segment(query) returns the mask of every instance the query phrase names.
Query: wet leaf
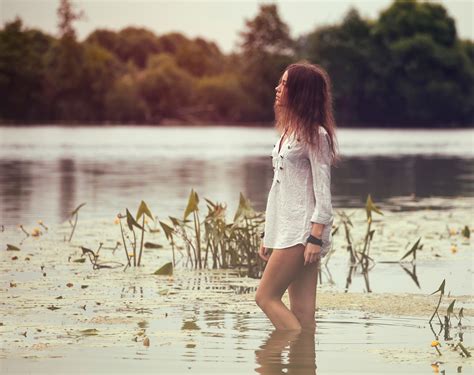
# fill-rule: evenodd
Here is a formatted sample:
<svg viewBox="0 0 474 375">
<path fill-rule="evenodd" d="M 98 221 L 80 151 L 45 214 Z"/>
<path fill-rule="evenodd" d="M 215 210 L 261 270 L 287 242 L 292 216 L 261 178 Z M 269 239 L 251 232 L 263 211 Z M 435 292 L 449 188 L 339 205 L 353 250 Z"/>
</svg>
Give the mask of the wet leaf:
<svg viewBox="0 0 474 375">
<path fill-rule="evenodd" d="M 414 258 L 416 258 L 416 251 L 418 247 L 419 243 L 421 239 L 421 236 L 415 243 L 412 247 L 400 260 L 402 260 L 408 256 L 413 253 Z"/>
<path fill-rule="evenodd" d="M 163 245 L 153 243 L 149 242 L 145 242 L 144 247 L 150 249 L 154 249 L 163 248 Z"/>
<path fill-rule="evenodd" d="M 144 230 L 144 228 L 138 224 L 138 223 L 133 217 L 127 208 L 126 211 L 127 224 L 130 230 L 133 230 L 133 226 L 135 226 L 140 229 L 143 230 Z"/>
<path fill-rule="evenodd" d="M 9 244 L 7 244 L 7 249 L 5 250 L 10 251 L 20 251 L 20 248 L 17 247 L 13 245 Z"/>
<path fill-rule="evenodd" d="M 71 216 L 75 215 L 79 210 L 82 207 L 87 203 L 85 202 L 83 203 L 82 203 L 78 206 L 72 211 Z"/>
<path fill-rule="evenodd" d="M 466 224 L 465 226 L 462 230 L 462 232 L 461 232 L 464 237 L 469 238 L 470 238 L 470 230 L 468 226 Z"/>
<path fill-rule="evenodd" d="M 49 309 L 53 311 L 56 310 L 60 309 L 60 307 L 57 307 L 53 305 L 50 306 L 46 308 Z"/>
<path fill-rule="evenodd" d="M 156 275 L 172 275 L 173 273 L 173 267 L 171 262 L 164 264 L 160 269 L 159 269 L 152 274 Z"/>
<path fill-rule="evenodd" d="M 10 259 L 12 260 L 16 260 L 19 258 L 16 256 L 14 256 Z"/>
<path fill-rule="evenodd" d="M 58 299 L 63 299 L 63 296 L 59 296 L 54 299 L 60 300 Z"/>
<path fill-rule="evenodd" d="M 143 345 L 149 347 L 150 345 L 150 341 L 148 337 L 146 337 L 143 342 Z"/>
<path fill-rule="evenodd" d="M 85 289 L 89 287 L 89 285 L 81 285 L 81 289 Z"/>
<path fill-rule="evenodd" d="M 17 284 L 15 283 L 10 282 L 10 287 L 17 287 Z"/>
<path fill-rule="evenodd" d="M 238 220 L 241 218 L 251 218 L 255 215 L 255 211 L 253 209 L 249 200 L 240 192 L 239 206 L 238 207 L 236 212 L 234 216 L 234 223 L 239 221 Z"/>
<path fill-rule="evenodd" d="M 79 258 L 74 260 L 73 261 L 73 262 L 80 263 L 84 263 L 86 259 L 84 258 Z"/>
<path fill-rule="evenodd" d="M 199 210 L 198 206 L 199 202 L 199 198 L 197 193 L 192 189 L 190 194 L 189 197 L 187 206 L 184 215 L 183 219 L 185 220 L 191 213 Z"/>
<path fill-rule="evenodd" d="M 380 209 L 376 206 L 372 200 L 371 195 L 370 193 L 367 198 L 366 204 L 366 208 L 367 218 L 370 219 L 371 219 L 372 215 L 371 217 L 372 210 L 373 211 L 379 214 L 383 215 L 383 214 Z"/>
<path fill-rule="evenodd" d="M 69 287 L 73 287 L 73 283 L 67 283 L 66 286 Z"/>
<path fill-rule="evenodd" d="M 183 323 L 182 330 L 200 330 L 199 326 L 197 325 L 195 321 L 187 321 Z"/>
<path fill-rule="evenodd" d="M 136 216 L 136 217 L 137 222 L 141 217 L 141 216 L 145 214 L 147 216 L 152 220 L 154 221 L 154 218 L 151 212 L 146 203 L 142 200 L 138 209 Z"/>
<path fill-rule="evenodd" d="M 448 307 L 447 311 L 447 315 L 449 316 L 453 313 L 454 309 L 455 300 L 454 299 Z"/>
<path fill-rule="evenodd" d="M 429 295 L 431 295 L 437 293 L 439 291 L 441 291 L 442 296 L 443 295 L 445 291 L 445 280 L 444 278 L 438 289 Z"/>
<path fill-rule="evenodd" d="M 174 230 L 169 226 L 163 222 L 161 221 L 159 221 L 160 224 L 163 229 L 164 232 L 167 239 L 168 240 L 172 239 Z"/>
<path fill-rule="evenodd" d="M 85 336 L 89 336 L 98 335 L 99 331 L 97 329 L 93 328 L 94 329 L 87 329 L 79 331 L 81 335 Z"/>
</svg>

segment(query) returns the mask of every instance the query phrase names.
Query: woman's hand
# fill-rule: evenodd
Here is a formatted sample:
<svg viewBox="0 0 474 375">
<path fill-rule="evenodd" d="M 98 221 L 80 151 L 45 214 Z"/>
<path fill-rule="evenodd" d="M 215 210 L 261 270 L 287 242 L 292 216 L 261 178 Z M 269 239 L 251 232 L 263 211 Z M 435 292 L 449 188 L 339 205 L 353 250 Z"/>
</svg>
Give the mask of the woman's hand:
<svg viewBox="0 0 474 375">
<path fill-rule="evenodd" d="M 318 261 L 320 258 L 321 246 L 319 245 L 308 242 L 305 248 L 304 255 L 305 260 L 304 262 L 304 266 L 311 263 Z"/>
<path fill-rule="evenodd" d="M 269 253 L 267 248 L 263 246 L 263 239 L 260 244 L 260 247 L 258 253 L 261 258 L 265 261 L 269 261 L 268 260 L 271 254 L 267 254 Z"/>
</svg>

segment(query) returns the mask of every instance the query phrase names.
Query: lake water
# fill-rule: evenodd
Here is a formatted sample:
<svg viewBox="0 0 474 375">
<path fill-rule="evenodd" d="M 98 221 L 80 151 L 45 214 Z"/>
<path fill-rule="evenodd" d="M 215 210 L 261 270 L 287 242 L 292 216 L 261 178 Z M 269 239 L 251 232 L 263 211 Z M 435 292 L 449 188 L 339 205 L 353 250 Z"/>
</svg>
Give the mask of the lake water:
<svg viewBox="0 0 474 375">
<path fill-rule="evenodd" d="M 191 189 L 195 189 L 204 203 L 203 198 L 226 203 L 232 216 L 238 204 L 240 191 L 252 201 L 257 210 L 264 210 L 273 175 L 270 153 L 279 136 L 273 128 L 219 127 L 77 127 L 43 126 L 39 127 L 0 127 L 0 224 L 10 225 L 35 223 L 39 218 L 48 223 L 58 223 L 66 219 L 71 211 L 82 202 L 88 203 L 81 211 L 82 218 L 112 218 L 126 207 L 134 211 L 143 198 L 159 218 L 171 215 L 182 215 Z M 332 169 L 332 190 L 334 207 L 362 207 L 369 192 L 376 203 L 390 205 L 390 200 L 414 194 L 418 197 L 439 197 L 474 196 L 474 130 L 339 129 L 338 133 L 340 149 L 343 160 L 339 167 Z"/>
<path fill-rule="evenodd" d="M 472 242 L 460 233 L 465 224 L 474 229 L 472 212 L 474 169 L 473 134 L 472 130 L 338 130 L 343 163 L 331 173 L 334 208 L 352 211 L 354 240 L 363 239 L 366 223 L 364 204 L 369 192 L 385 214 L 374 216 L 375 237 L 369 254 L 377 261 L 368 274 L 351 273 L 342 230 L 333 238 L 335 251 L 323 266 L 317 292 L 316 334 L 294 335 L 277 331 L 253 300 L 259 281 L 237 270 L 192 270 L 178 264 L 172 276 L 157 276 L 152 273 L 173 258 L 163 233 L 147 233 L 147 240 L 165 245 L 162 249 L 145 251 L 142 268 L 93 270 L 90 262 L 74 262 L 81 254 L 80 245 L 94 249 L 104 241 L 101 260 L 125 262 L 123 250 L 110 250 L 122 236 L 112 219 L 127 206 L 134 214 L 141 199 L 146 200 L 154 214 L 167 221 L 167 215 L 182 215 L 192 188 L 198 192 L 204 210 L 204 198 L 227 203 L 231 219 L 238 204 L 240 191 L 252 201 L 256 209 L 263 211 L 273 175 L 270 154 L 278 136 L 274 129 L 223 127 L 0 127 L 0 252 L 0 373 L 74 373 L 247 374 L 301 374 L 472 373 L 474 361 L 450 349 L 449 344 L 460 341 L 473 353 Z M 427 323 L 437 304 L 438 295 L 431 295 L 446 278 L 446 295 L 439 310 L 442 318 L 449 303 L 456 298 L 455 313 L 465 308 L 462 328 L 454 317 L 452 329 L 441 331 L 436 318 L 432 327 Z M 69 223 L 61 223 L 82 201 L 87 203 L 80 211 L 79 225 L 71 242 L 63 241 L 70 233 Z M 50 227 L 40 237 L 25 237 L 16 225 L 22 223 L 30 230 L 40 218 Z M 424 247 L 418 251 L 417 262 L 397 262 L 420 235 Z M 430 345 L 435 338 L 442 342 L 441 358 Z M 4 251 L 7 243 L 20 247 L 21 251 Z M 289 306 L 287 292 L 282 299 Z M 145 336 L 151 345 L 143 345 Z"/>
</svg>

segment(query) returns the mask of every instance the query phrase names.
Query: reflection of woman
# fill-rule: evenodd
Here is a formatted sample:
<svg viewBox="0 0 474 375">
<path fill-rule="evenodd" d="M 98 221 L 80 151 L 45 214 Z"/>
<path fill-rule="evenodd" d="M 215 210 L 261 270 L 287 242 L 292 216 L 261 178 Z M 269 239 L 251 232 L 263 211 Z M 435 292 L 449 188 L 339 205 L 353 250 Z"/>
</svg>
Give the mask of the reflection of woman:
<svg viewBox="0 0 474 375">
<path fill-rule="evenodd" d="M 284 72 L 276 89 L 275 112 L 277 129 L 282 135 L 272 151 L 272 161 L 274 172 L 273 182 L 268 196 L 265 227 L 259 251 L 260 258 L 268 261 L 255 297 L 256 302 L 268 317 L 277 329 L 300 329 L 306 327 L 316 327 L 314 319 L 318 269 L 321 257 L 325 256 L 331 248 L 333 215 L 331 196 L 331 165 L 338 160 L 335 131 L 336 127 L 332 112 L 330 81 L 326 72 L 319 66 L 307 63 L 290 64 Z M 288 287 L 291 309 L 284 305 L 281 298 Z M 270 257 L 267 249 L 273 249 Z"/>
<path fill-rule="evenodd" d="M 274 330 L 269 336 L 267 340 L 259 349 L 255 351 L 256 359 L 256 363 L 260 366 L 255 369 L 256 374 L 269 375 L 287 373 L 287 374 L 316 375 L 315 335 L 310 332 L 305 330 L 301 332 L 285 330 Z"/>
</svg>

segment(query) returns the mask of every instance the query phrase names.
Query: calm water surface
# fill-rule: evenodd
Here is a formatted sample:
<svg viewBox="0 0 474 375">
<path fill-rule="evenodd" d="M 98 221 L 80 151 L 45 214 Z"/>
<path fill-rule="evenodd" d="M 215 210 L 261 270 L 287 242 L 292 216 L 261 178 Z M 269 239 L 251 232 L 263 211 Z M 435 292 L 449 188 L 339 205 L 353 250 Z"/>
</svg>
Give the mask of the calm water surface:
<svg viewBox="0 0 474 375">
<path fill-rule="evenodd" d="M 0 220 L 3 225 L 29 224 L 41 219 L 47 223 L 62 222 L 79 203 L 87 202 L 80 215 L 87 218 L 112 218 L 126 207 L 134 210 L 143 198 L 159 217 L 182 214 L 192 187 L 203 198 L 228 203 L 230 216 L 235 212 L 241 192 L 252 201 L 256 210 L 264 210 L 273 175 L 270 153 L 279 136 L 273 128 L 211 127 L 45 127 L 0 127 Z M 338 168 L 333 168 L 332 187 L 334 207 L 361 207 L 370 192 L 375 201 L 382 204 L 392 198 L 414 194 L 419 197 L 440 196 L 448 197 L 473 196 L 474 164 L 474 130 L 419 130 L 341 129 L 338 134 L 343 161 Z"/>
</svg>

